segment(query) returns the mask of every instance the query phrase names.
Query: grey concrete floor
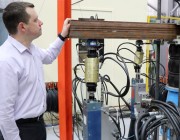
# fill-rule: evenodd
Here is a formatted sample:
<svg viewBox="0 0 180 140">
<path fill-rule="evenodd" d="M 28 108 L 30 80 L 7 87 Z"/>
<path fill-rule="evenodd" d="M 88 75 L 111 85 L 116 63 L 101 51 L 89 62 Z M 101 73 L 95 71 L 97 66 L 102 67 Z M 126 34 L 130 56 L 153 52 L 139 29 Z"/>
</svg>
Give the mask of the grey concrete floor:
<svg viewBox="0 0 180 140">
<path fill-rule="evenodd" d="M 56 126 L 50 127 L 46 127 L 47 135 L 47 140 L 60 140 L 59 135 L 60 135 L 59 130 L 59 126 L 58 125 Z M 79 140 L 75 133 L 74 134 L 74 140 Z M 82 140 L 82 139 L 83 138 L 79 139 Z"/>
<path fill-rule="evenodd" d="M 59 127 L 57 124 L 56 126 L 50 127 L 46 127 L 47 133 L 47 140 L 60 140 L 59 135 L 60 135 L 59 131 Z M 125 120 L 125 127 L 126 125 L 125 129 L 126 127 L 125 132 L 125 137 L 127 137 L 128 136 L 129 126 L 130 119 L 128 118 L 123 119 Z M 80 138 L 77 137 L 77 133 L 74 132 L 74 139 L 72 140 L 83 140 L 82 136 L 81 138 L 82 134 L 80 134 Z"/>
<path fill-rule="evenodd" d="M 59 131 L 59 127 L 57 124 L 56 126 L 50 127 L 46 127 L 47 133 L 47 140 L 60 140 L 59 135 L 60 135 Z M 125 127 L 126 125 L 125 132 L 125 137 L 127 137 L 128 136 L 129 128 L 130 119 L 129 118 L 125 118 Z M 81 136 L 80 139 L 78 138 L 76 133 L 74 133 L 74 137 L 73 140 L 83 140 L 83 139 Z M 162 140 L 161 133 L 160 134 L 159 140 Z"/>
</svg>

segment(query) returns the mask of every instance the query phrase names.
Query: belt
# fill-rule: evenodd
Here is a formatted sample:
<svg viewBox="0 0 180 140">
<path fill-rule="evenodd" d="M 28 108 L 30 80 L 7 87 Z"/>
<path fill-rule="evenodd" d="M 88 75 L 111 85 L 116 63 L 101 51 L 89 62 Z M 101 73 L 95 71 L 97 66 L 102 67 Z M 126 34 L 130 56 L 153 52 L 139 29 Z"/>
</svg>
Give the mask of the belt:
<svg viewBox="0 0 180 140">
<path fill-rule="evenodd" d="M 43 114 L 39 116 L 34 118 L 32 118 L 20 119 L 16 120 L 17 125 L 18 124 L 29 123 L 37 122 L 41 120 L 43 120 Z"/>
</svg>

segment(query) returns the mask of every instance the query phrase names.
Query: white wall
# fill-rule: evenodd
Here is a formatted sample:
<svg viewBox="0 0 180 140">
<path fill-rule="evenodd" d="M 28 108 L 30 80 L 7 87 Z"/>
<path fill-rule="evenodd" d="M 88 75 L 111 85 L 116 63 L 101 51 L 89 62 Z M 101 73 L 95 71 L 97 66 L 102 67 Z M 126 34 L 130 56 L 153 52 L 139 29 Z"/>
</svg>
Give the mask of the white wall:
<svg viewBox="0 0 180 140">
<path fill-rule="evenodd" d="M 35 5 L 35 8 L 39 16 L 39 19 L 42 20 L 43 24 L 42 29 L 42 36 L 35 40 L 34 43 L 40 47 L 44 48 L 48 48 L 49 44 L 55 40 L 57 36 L 57 0 L 27 0 Z M 44 65 L 45 81 L 48 82 L 52 81 L 56 82 L 58 79 L 57 75 L 58 71 L 57 64 L 57 60 L 50 65 Z"/>
<path fill-rule="evenodd" d="M 148 15 L 153 16 L 157 16 L 157 11 L 148 6 Z M 157 9 L 157 0 L 148 0 L 148 4 L 149 4 L 155 8 Z"/>
</svg>

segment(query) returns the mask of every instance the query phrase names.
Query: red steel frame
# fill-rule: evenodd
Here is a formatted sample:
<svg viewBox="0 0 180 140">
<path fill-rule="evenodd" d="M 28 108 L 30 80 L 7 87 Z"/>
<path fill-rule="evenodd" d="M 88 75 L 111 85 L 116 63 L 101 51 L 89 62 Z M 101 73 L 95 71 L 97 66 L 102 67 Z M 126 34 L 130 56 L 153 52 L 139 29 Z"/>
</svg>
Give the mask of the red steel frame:
<svg viewBox="0 0 180 140">
<path fill-rule="evenodd" d="M 67 40 L 64 45 L 62 50 L 58 58 L 58 97 L 59 105 L 58 103 L 59 111 L 59 121 L 60 127 L 59 125 L 60 135 L 60 140 L 71 140 L 73 139 L 72 124 L 72 71 L 71 52 L 71 40 Z M 57 20 L 58 26 L 58 33 L 61 32 L 62 27 L 63 25 L 63 21 L 67 18 L 71 18 L 71 0 L 57 0 L 57 16 L 58 22 Z"/>
</svg>

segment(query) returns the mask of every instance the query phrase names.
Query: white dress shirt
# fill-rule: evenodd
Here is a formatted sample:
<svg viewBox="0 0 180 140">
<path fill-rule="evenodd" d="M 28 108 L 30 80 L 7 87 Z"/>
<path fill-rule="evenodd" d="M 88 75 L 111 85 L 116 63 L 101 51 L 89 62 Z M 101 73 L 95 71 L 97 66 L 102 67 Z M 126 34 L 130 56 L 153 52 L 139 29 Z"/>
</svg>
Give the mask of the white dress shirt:
<svg viewBox="0 0 180 140">
<path fill-rule="evenodd" d="M 45 112 L 46 108 L 46 92 L 44 80 L 43 68 L 43 64 L 50 64 L 55 60 L 59 53 L 61 49 L 64 42 L 58 38 L 51 44 L 47 50 L 39 48 L 32 44 L 29 48 L 25 47 L 19 42 L 10 36 L 8 38 L 0 48 L 0 128 L 2 132 L 3 136 L 5 140 L 20 140 L 19 134 L 19 130 L 16 125 L 15 120 L 22 118 L 31 118 L 36 117 L 40 115 Z"/>
</svg>

